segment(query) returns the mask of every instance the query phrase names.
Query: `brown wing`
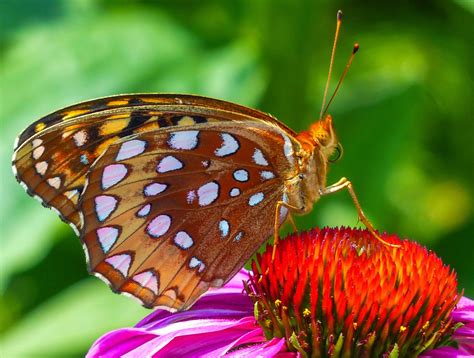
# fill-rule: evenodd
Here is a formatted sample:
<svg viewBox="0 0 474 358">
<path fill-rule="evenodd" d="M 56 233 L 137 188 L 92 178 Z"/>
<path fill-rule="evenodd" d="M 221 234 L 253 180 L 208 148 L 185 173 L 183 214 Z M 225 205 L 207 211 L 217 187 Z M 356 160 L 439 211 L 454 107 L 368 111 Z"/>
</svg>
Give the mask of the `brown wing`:
<svg viewBox="0 0 474 358">
<path fill-rule="evenodd" d="M 129 95 L 110 97 L 82 103 L 55 112 L 30 125 L 18 138 L 13 159 L 13 170 L 17 179 L 31 196 L 38 198 L 44 205 L 57 211 L 61 218 L 78 231 L 82 228 L 78 208 L 78 202 L 84 187 L 86 176 L 93 162 L 112 144 L 134 134 L 157 130 L 161 128 L 177 126 L 200 125 L 215 121 L 236 121 L 259 120 L 279 128 L 291 137 L 294 133 L 268 115 L 252 109 L 227 102 L 202 97 L 170 94 L 166 95 Z"/>
<path fill-rule="evenodd" d="M 233 122 L 212 122 L 181 128 L 167 128 L 141 134 L 113 143 L 95 163 L 88 174 L 87 183 L 80 202 L 84 223 L 81 238 L 85 246 L 90 271 L 106 280 L 114 291 L 130 294 L 140 299 L 146 307 L 163 306 L 173 310 L 187 308 L 210 287 L 220 287 L 232 277 L 258 248 L 273 232 L 274 217 L 277 201 L 282 200 L 285 179 L 294 171 L 286 133 L 279 128 L 260 121 L 247 121 L 244 125 Z"/>
</svg>

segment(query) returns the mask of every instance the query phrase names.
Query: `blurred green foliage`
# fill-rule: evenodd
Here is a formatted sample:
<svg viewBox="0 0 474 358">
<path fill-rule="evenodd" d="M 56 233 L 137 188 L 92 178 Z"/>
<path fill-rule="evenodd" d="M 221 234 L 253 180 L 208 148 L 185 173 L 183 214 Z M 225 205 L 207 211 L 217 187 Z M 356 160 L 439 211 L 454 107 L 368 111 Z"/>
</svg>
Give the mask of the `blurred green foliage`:
<svg viewBox="0 0 474 358">
<path fill-rule="evenodd" d="M 317 117 L 325 82 L 337 8 L 344 9 L 345 15 L 335 66 L 335 78 L 340 74 L 355 41 L 361 43 L 361 49 L 331 110 L 339 136 L 345 148 L 345 157 L 330 168 L 329 183 L 345 175 L 352 180 L 365 210 L 379 229 L 398 233 L 425 244 L 458 272 L 460 285 L 470 297 L 474 296 L 473 204 L 472 29 L 474 6 L 470 0 L 398 1 L 185 1 L 3 0 L 0 4 L 1 38 L 0 154 L 1 158 L 1 254 L 0 311 L 2 356 L 80 356 L 100 334 L 117 327 L 132 325 L 149 312 L 127 298 L 113 294 L 99 280 L 87 276 L 81 246 L 70 228 L 24 193 L 11 174 L 10 157 L 15 136 L 29 123 L 58 108 L 95 97 L 134 92 L 170 92 L 193 93 L 221 98 L 270 112 L 296 130 L 303 130 Z M 301 229 L 322 225 L 357 225 L 356 212 L 346 192 L 320 200 L 311 215 L 297 219 Z"/>
</svg>

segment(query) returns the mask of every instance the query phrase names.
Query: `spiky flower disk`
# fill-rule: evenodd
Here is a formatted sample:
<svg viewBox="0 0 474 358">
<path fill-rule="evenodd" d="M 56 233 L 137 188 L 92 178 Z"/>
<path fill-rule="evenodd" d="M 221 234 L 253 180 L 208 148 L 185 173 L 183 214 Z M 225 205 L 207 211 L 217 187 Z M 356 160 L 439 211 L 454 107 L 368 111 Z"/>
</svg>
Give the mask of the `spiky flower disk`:
<svg viewBox="0 0 474 358">
<path fill-rule="evenodd" d="M 255 304 L 255 316 L 268 338 L 275 337 L 286 337 L 289 350 L 298 351 L 305 356 L 323 357 L 356 356 L 379 357 L 390 353 L 402 356 L 413 356 L 444 343 L 448 339 L 454 328 L 449 318 L 450 313 L 461 296 L 457 291 L 456 274 L 433 253 L 416 243 L 400 239 L 394 235 L 381 235 L 383 239 L 391 243 L 400 244 L 400 248 L 385 246 L 373 238 L 368 230 L 342 229 L 319 229 L 291 235 L 277 244 L 275 260 L 272 260 L 272 246 L 268 247 L 252 266 L 253 275 L 246 289 Z"/>
</svg>

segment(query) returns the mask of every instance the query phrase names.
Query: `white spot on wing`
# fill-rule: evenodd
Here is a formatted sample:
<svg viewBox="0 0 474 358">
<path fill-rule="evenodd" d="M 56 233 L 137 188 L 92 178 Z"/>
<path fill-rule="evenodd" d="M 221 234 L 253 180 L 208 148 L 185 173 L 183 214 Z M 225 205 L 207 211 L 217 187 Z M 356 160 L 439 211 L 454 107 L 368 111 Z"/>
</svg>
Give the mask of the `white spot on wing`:
<svg viewBox="0 0 474 358">
<path fill-rule="evenodd" d="M 32 145 L 34 149 L 35 148 L 41 145 L 44 142 L 40 139 L 35 139 L 32 141 Z M 19 140 L 19 137 L 18 138 Z"/>
<path fill-rule="evenodd" d="M 168 141 L 168 145 L 173 149 L 180 150 L 191 150 L 196 148 L 198 144 L 198 137 L 199 131 L 192 130 L 194 131 L 183 131 L 175 132 L 171 133 Z"/>
<path fill-rule="evenodd" d="M 158 280 L 155 274 L 151 271 L 146 271 L 133 276 L 133 280 L 143 287 L 150 289 L 155 295 L 158 294 Z"/>
<path fill-rule="evenodd" d="M 157 167 L 156 170 L 159 173 L 163 173 L 176 170 L 183 168 L 183 163 L 173 156 L 170 155 L 163 158 L 162 158 Z"/>
<path fill-rule="evenodd" d="M 234 179 L 240 182 L 244 182 L 248 181 L 249 178 L 248 171 L 243 169 L 239 169 L 239 170 L 234 171 L 233 176 Z"/>
<path fill-rule="evenodd" d="M 180 248 L 185 250 L 189 248 L 194 244 L 193 240 L 189 234 L 184 231 L 180 231 L 175 235 L 174 239 L 174 243 Z"/>
<path fill-rule="evenodd" d="M 200 206 L 206 206 L 210 204 L 216 200 L 218 198 L 219 194 L 219 185 L 215 182 L 211 182 L 206 184 L 205 184 L 198 189 L 197 192 L 198 197 Z"/>
<path fill-rule="evenodd" d="M 104 253 L 107 254 L 110 250 L 117 240 L 119 235 L 119 231 L 117 228 L 113 227 L 101 227 L 96 230 L 97 237 L 99 241 L 101 247 Z"/>
<path fill-rule="evenodd" d="M 255 149 L 252 159 L 253 158 L 255 164 L 263 166 L 268 166 L 268 162 L 264 156 L 261 150 L 257 148 L 258 149 Z"/>
<path fill-rule="evenodd" d="M 230 226 L 228 221 L 226 220 L 221 220 L 219 223 L 219 229 L 223 238 L 224 238 L 229 234 Z"/>
<path fill-rule="evenodd" d="M 242 238 L 244 233 L 245 232 L 241 231 L 234 237 L 234 241 L 237 242 L 239 242 Z"/>
<path fill-rule="evenodd" d="M 56 189 L 60 189 L 59 188 L 61 184 L 61 178 L 59 177 L 55 177 L 47 179 L 47 183 L 52 187 Z"/>
<path fill-rule="evenodd" d="M 248 202 L 250 206 L 255 206 L 262 202 L 264 198 L 264 194 L 261 192 L 254 194 L 249 198 Z"/>
<path fill-rule="evenodd" d="M 123 164 L 110 164 L 104 168 L 102 178 L 102 188 L 105 190 L 120 182 L 126 175 L 128 171 L 126 166 Z"/>
<path fill-rule="evenodd" d="M 42 161 L 35 164 L 35 169 L 38 174 L 42 176 L 46 173 L 48 167 L 48 163 L 46 161 Z"/>
<path fill-rule="evenodd" d="M 150 213 L 151 209 L 151 204 L 147 204 L 143 206 L 137 213 L 138 216 L 141 217 L 147 216 Z"/>
<path fill-rule="evenodd" d="M 190 204 L 195 200 L 196 196 L 196 191 L 194 190 L 187 192 L 187 203 Z"/>
<path fill-rule="evenodd" d="M 167 215 L 160 215 L 156 217 L 148 224 L 148 225 L 146 229 L 147 233 L 151 236 L 155 238 L 157 238 L 163 236 L 169 229 L 171 225 L 171 217 Z"/>
<path fill-rule="evenodd" d="M 262 180 L 269 180 L 274 178 L 275 176 L 273 172 L 269 171 L 261 171 L 260 173 Z"/>
<path fill-rule="evenodd" d="M 117 200 L 115 197 L 107 195 L 99 195 L 94 198 L 95 204 L 95 209 L 98 220 L 102 222 L 109 217 L 112 212 L 116 209 L 117 205 Z"/>
<path fill-rule="evenodd" d="M 195 256 L 193 256 L 190 260 L 189 267 L 192 269 L 199 267 L 198 272 L 202 272 L 205 268 L 205 264 L 199 259 Z"/>
<path fill-rule="evenodd" d="M 73 135 L 73 138 L 76 146 L 79 147 L 84 145 L 87 141 L 87 133 L 85 130 L 81 130 L 77 132 Z"/>
<path fill-rule="evenodd" d="M 45 147 L 43 146 L 38 146 L 33 150 L 32 155 L 33 159 L 38 160 L 44 152 L 45 151 Z"/>
<path fill-rule="evenodd" d="M 117 152 L 116 160 L 118 161 L 131 158 L 141 154 L 145 151 L 146 146 L 146 142 L 142 140 L 135 139 L 123 143 L 120 148 L 118 154 Z"/>
<path fill-rule="evenodd" d="M 215 152 L 216 156 L 223 157 L 233 154 L 237 152 L 239 148 L 239 144 L 237 140 L 231 135 L 227 133 L 221 133 L 221 137 L 223 141 L 223 142 L 220 148 L 216 149 Z"/>
<path fill-rule="evenodd" d="M 284 140 L 284 145 L 283 150 L 285 155 L 290 163 L 293 164 L 294 160 L 294 152 L 292 143 L 290 139 L 287 135 L 283 134 L 282 135 L 282 136 Z"/>
<path fill-rule="evenodd" d="M 128 254 L 120 254 L 107 258 L 105 261 L 117 270 L 122 273 L 123 276 L 126 277 L 128 276 L 128 271 L 130 267 L 131 263 L 131 256 Z"/>
<path fill-rule="evenodd" d="M 230 196 L 233 197 L 235 197 L 241 194 L 241 192 L 239 188 L 232 188 L 230 192 Z"/>
<path fill-rule="evenodd" d="M 164 296 L 165 296 L 169 297 L 172 301 L 176 301 L 177 297 L 177 295 L 174 289 L 169 289 L 165 291 L 161 294 Z"/>
<path fill-rule="evenodd" d="M 144 192 L 145 196 L 154 196 L 165 191 L 168 186 L 167 184 L 155 183 L 153 183 L 148 185 L 144 188 Z"/>
</svg>

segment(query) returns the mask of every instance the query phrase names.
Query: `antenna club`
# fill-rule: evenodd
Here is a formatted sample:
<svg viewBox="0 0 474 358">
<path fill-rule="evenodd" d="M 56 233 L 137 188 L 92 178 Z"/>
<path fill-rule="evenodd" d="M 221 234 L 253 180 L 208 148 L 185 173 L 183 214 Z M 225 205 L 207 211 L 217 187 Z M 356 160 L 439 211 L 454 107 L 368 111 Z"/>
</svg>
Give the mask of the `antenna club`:
<svg viewBox="0 0 474 358">
<path fill-rule="evenodd" d="M 355 43 L 353 49 L 352 53 L 354 54 L 358 51 L 360 47 L 358 43 Z"/>
<path fill-rule="evenodd" d="M 343 12 L 340 10 L 338 10 L 337 13 L 337 20 L 339 21 L 343 20 L 342 19 Z"/>
</svg>

